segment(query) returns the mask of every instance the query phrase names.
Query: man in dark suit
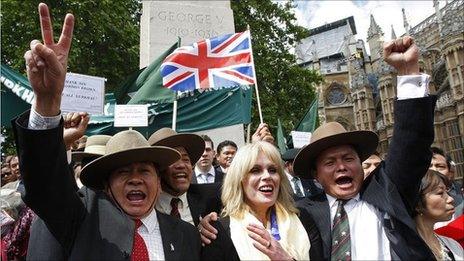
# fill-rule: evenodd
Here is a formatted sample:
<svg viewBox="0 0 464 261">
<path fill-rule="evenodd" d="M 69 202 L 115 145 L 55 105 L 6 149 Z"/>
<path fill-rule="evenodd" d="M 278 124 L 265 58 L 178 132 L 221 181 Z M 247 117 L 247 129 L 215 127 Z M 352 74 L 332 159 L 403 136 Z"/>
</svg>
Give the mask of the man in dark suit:
<svg viewBox="0 0 464 261">
<path fill-rule="evenodd" d="M 322 189 L 315 184 L 314 179 L 301 178 L 295 175 L 293 169 L 293 163 L 294 159 L 298 153 L 301 149 L 293 148 L 286 151 L 282 156 L 283 161 L 285 162 L 285 171 L 287 178 L 288 178 L 292 188 L 294 200 L 298 200 L 305 197 L 321 193 Z"/>
<path fill-rule="evenodd" d="M 384 60 L 398 70 L 397 100 L 395 104 L 395 118 L 394 133 L 386 160 L 364 181 L 361 162 L 367 158 L 375 151 L 378 144 L 378 138 L 375 133 L 368 131 L 358 131 L 348 132 L 338 123 L 326 123 L 319 127 L 312 135 L 310 144 L 297 155 L 294 164 L 295 173 L 303 177 L 315 177 L 323 187 L 325 193 L 306 198 L 298 202 L 298 207 L 307 210 L 316 222 L 323 241 L 324 259 L 363 260 L 433 260 L 433 254 L 416 231 L 414 220 L 410 217 L 419 198 L 418 189 L 430 162 L 431 153 L 429 148 L 434 139 L 433 128 L 433 117 L 436 98 L 428 95 L 428 75 L 419 75 L 418 49 L 410 36 L 390 42 L 384 46 Z"/>
<path fill-rule="evenodd" d="M 151 135 L 149 139 L 149 143 L 154 146 L 164 146 L 172 148 L 178 151 L 181 155 L 181 159 L 161 171 L 161 185 L 163 190 L 160 195 L 156 207 L 158 211 L 175 216 L 194 225 L 198 225 L 201 217 L 213 211 L 220 211 L 221 206 L 219 194 L 220 188 L 220 183 L 202 184 L 190 184 L 193 177 L 193 162 L 196 162 L 204 152 L 205 142 L 199 135 L 186 133 L 179 133 L 169 128 L 162 128 Z"/>
<path fill-rule="evenodd" d="M 63 136 L 63 127 L 60 106 L 75 18 L 70 13 L 66 16 L 62 33 L 58 43 L 54 43 L 49 11 L 45 4 L 39 4 L 39 10 L 42 33 L 44 44 L 36 40 L 31 42 L 31 49 L 25 55 L 28 77 L 35 94 L 35 101 L 30 111 L 18 117 L 14 122 L 15 137 L 26 191 L 24 201 L 45 223 L 53 235 L 63 248 L 67 259 L 76 260 L 115 260 L 131 258 L 141 260 L 157 259 L 180 260 L 187 256 L 195 259 L 199 259 L 200 243 L 199 236 L 195 228 L 187 223 L 153 210 L 160 185 L 158 169 L 166 167 L 180 158 L 179 152 L 165 147 L 152 147 L 142 135 L 135 131 L 124 131 L 117 134 L 108 141 L 105 155 L 90 163 L 82 170 L 81 179 L 85 186 L 76 193 L 74 177 L 69 172 Z M 80 128 L 84 121 L 81 117 L 75 121 L 75 128 Z M 47 241 L 38 245 L 47 250 Z"/>
<path fill-rule="evenodd" d="M 224 173 L 219 166 L 215 167 L 213 166 L 213 162 L 215 158 L 215 153 L 214 146 L 213 142 L 209 136 L 205 135 L 199 135 L 204 141 L 205 145 L 204 146 L 204 150 L 200 157 L 195 163 L 194 174 L 192 177 L 192 183 L 202 184 L 213 183 L 221 183 L 224 177 Z"/>
</svg>

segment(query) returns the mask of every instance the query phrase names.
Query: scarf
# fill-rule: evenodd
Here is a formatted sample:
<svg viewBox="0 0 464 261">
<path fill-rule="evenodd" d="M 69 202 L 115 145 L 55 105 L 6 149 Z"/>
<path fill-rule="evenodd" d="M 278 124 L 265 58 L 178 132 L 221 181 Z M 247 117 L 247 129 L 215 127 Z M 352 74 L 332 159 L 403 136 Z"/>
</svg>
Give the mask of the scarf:
<svg viewBox="0 0 464 261">
<path fill-rule="evenodd" d="M 276 211 L 277 221 L 279 232 L 281 239 L 278 241 L 285 251 L 296 260 L 309 260 L 310 241 L 305 229 L 296 214 L 290 214 L 278 204 L 275 205 Z M 239 219 L 235 217 L 230 216 L 230 224 L 231 238 L 241 260 L 270 260 L 268 256 L 263 253 L 253 246 L 254 240 L 248 236 L 247 224 L 248 225 L 252 223 L 257 224 L 263 227 L 262 223 L 248 210 L 244 213 L 243 219 Z M 266 228 L 270 234 L 270 222 L 267 223 Z"/>
</svg>

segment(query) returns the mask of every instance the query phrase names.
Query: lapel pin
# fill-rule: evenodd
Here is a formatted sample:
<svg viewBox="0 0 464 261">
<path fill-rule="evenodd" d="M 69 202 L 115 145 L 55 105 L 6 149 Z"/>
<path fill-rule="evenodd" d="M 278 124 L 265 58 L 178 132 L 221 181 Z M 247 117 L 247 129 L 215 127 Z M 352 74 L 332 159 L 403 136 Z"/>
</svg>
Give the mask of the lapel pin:
<svg viewBox="0 0 464 261">
<path fill-rule="evenodd" d="M 171 252 L 172 251 L 174 251 L 174 247 L 172 243 L 170 243 Z"/>
</svg>

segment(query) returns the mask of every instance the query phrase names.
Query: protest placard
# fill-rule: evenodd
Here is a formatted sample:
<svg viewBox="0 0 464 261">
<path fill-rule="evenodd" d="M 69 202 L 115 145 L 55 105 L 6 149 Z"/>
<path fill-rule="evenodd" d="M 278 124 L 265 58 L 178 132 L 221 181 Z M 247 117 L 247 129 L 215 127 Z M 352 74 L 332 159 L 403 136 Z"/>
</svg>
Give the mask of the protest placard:
<svg viewBox="0 0 464 261">
<path fill-rule="evenodd" d="M 148 106 L 145 104 L 135 105 L 115 105 L 114 126 L 117 127 L 144 127 L 148 126 Z"/>
<path fill-rule="evenodd" d="M 87 112 L 90 114 L 99 115 L 103 114 L 105 91 L 105 78 L 104 78 L 72 73 L 67 73 L 61 102 L 61 108 L 62 112 Z"/>
<path fill-rule="evenodd" d="M 305 132 L 295 131 L 291 131 L 291 134 L 293 142 L 294 148 L 301 148 L 308 144 L 309 144 L 311 137 L 311 132 Z"/>
</svg>

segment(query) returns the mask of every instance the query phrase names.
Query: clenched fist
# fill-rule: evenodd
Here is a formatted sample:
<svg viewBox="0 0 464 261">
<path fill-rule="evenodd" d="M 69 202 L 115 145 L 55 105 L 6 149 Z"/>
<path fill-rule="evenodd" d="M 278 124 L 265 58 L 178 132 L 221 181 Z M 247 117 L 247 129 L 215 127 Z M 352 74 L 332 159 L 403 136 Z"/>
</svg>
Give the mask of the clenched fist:
<svg viewBox="0 0 464 261">
<path fill-rule="evenodd" d="M 384 43 L 383 57 L 386 62 L 397 70 L 399 75 L 410 75 L 419 74 L 419 66 L 418 62 L 419 56 L 419 50 L 412 37 L 406 35 L 405 37 L 388 42 Z"/>
</svg>

